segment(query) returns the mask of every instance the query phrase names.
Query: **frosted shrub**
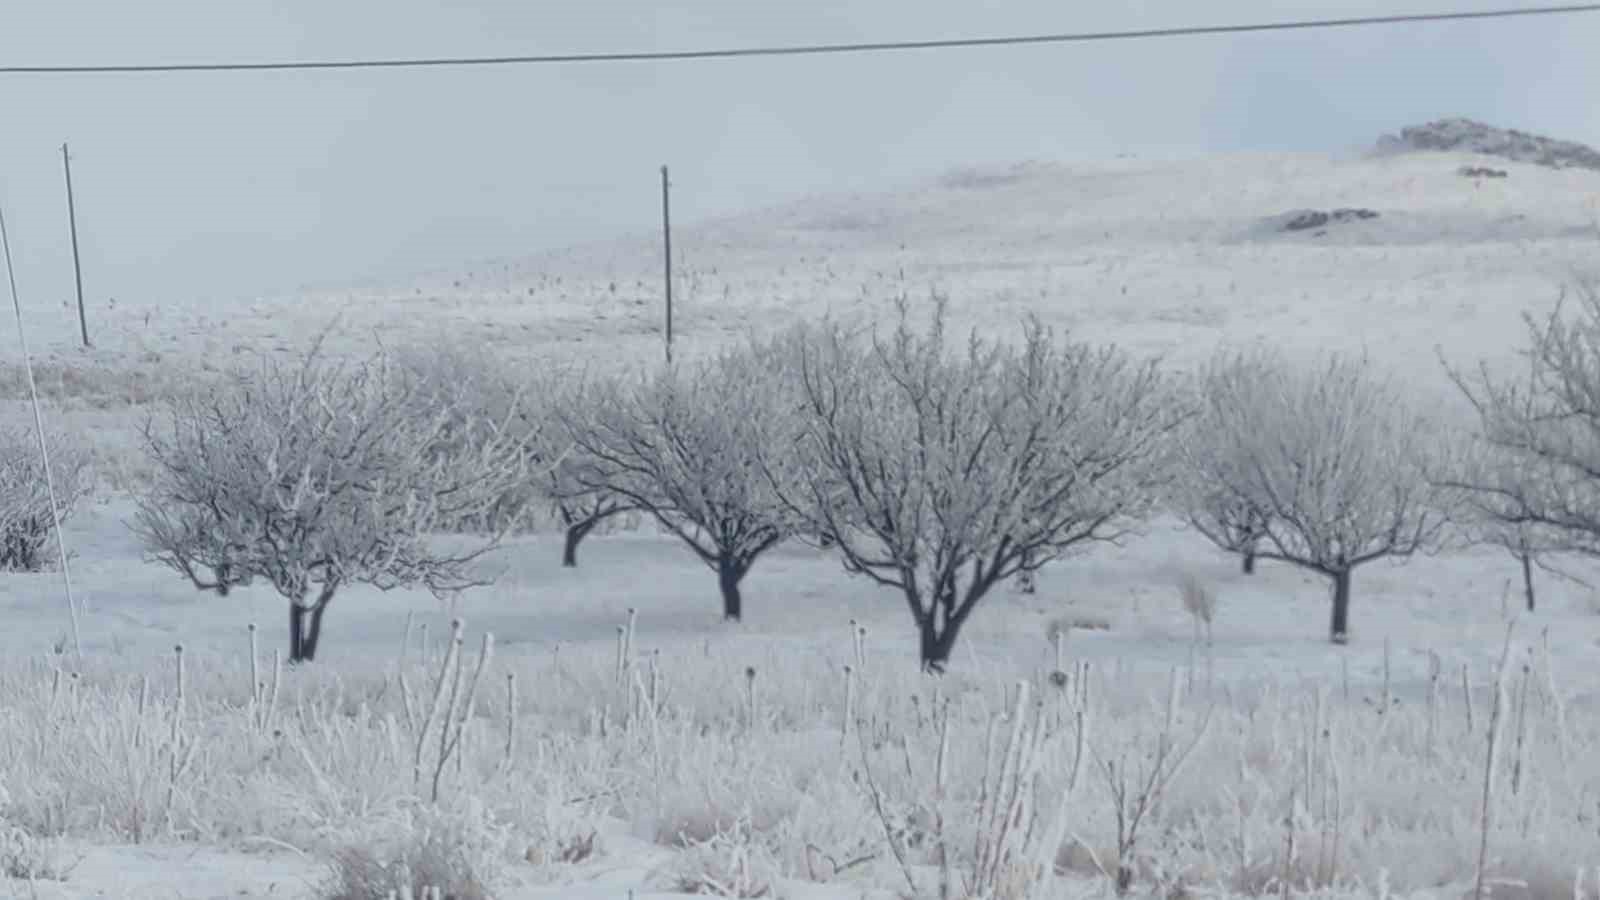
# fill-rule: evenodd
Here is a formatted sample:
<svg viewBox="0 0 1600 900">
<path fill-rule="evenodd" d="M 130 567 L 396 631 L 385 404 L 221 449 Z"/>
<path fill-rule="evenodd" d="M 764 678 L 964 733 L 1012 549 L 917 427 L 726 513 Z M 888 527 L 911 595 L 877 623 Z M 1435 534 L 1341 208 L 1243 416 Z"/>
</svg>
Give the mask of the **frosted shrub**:
<svg viewBox="0 0 1600 900">
<path fill-rule="evenodd" d="M 56 547 L 50 498 L 36 434 L 31 427 L 19 428 L 0 425 L 0 571 L 40 572 L 56 560 Z M 73 440 L 63 435 L 47 433 L 46 442 L 49 451 L 57 505 L 56 512 L 64 522 L 78 503 L 89 494 L 88 459 Z"/>
<path fill-rule="evenodd" d="M 269 359 L 177 400 L 143 427 L 144 446 L 157 471 L 153 485 L 140 496 L 136 528 L 153 559 L 184 575 L 199 589 L 225 594 L 234 586 L 262 579 L 290 602 L 290 661 L 314 659 L 326 610 L 341 585 L 364 582 L 384 590 L 417 584 L 441 595 L 478 584 L 468 566 L 503 538 L 498 532 L 466 548 L 445 552 L 429 538 L 450 523 L 486 518 L 530 475 L 526 432 L 505 419 L 463 417 L 435 401 L 435 388 L 381 355 L 356 363 L 330 362 L 315 349 L 301 361 L 285 364 Z"/>
<path fill-rule="evenodd" d="M 1218 603 L 1217 596 L 1214 588 L 1206 584 L 1197 576 L 1191 572 L 1183 572 L 1178 579 L 1178 590 L 1184 611 L 1193 619 L 1197 642 L 1203 630 L 1207 643 L 1211 640 L 1213 626 Z"/>
<path fill-rule="evenodd" d="M 320 900 L 388 900 L 393 897 L 423 898 L 436 895 L 454 900 L 486 900 L 492 895 L 488 886 L 497 867 L 497 847 L 478 820 L 483 812 L 447 813 L 419 807 L 380 833 L 365 836 L 361 842 L 334 851 L 330 875 L 319 894 Z"/>
<path fill-rule="evenodd" d="M 17 826 L 9 825 L 0 818 L 0 880 L 5 878 L 23 881 L 65 881 L 76 864 L 66 859 L 57 841 L 38 837 Z"/>
<path fill-rule="evenodd" d="M 673 891 L 689 894 L 702 894 L 728 898 L 762 898 L 774 896 L 779 870 L 776 859 L 757 834 L 747 827 L 736 827 L 729 831 L 719 832 L 703 842 L 692 842 L 672 864 L 667 886 Z"/>
</svg>

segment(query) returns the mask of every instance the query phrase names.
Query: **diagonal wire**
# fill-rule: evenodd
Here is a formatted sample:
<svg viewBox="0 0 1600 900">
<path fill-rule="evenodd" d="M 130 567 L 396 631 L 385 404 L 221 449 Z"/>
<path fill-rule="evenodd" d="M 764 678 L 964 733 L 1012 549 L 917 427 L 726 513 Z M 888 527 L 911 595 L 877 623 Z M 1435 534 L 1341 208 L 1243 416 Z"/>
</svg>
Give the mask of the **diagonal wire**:
<svg viewBox="0 0 1600 900">
<path fill-rule="evenodd" d="M 118 74 L 463 67 L 681 61 L 764 57 L 830 55 L 1077 43 L 1162 38 L 1518 18 L 1600 12 L 1600 2 L 1518 8 L 1373 16 L 1125 30 L 900 41 L 761 46 L 672 51 L 647 51 L 468 57 L 437 57 L 291 61 L 77 65 L 0 65 L 0 74 Z"/>
<path fill-rule="evenodd" d="M 57 544 L 71 627 L 73 646 L 78 666 L 82 668 L 83 658 L 78 614 L 70 572 L 70 564 L 61 526 L 61 520 L 42 420 L 39 398 L 24 331 L 23 317 L 17 290 L 8 232 L 5 225 L 3 209 L 0 209 L 0 245 L 3 249 L 9 287 L 16 316 L 18 339 L 31 400 L 35 427 L 51 510 L 51 516 Z"/>
</svg>

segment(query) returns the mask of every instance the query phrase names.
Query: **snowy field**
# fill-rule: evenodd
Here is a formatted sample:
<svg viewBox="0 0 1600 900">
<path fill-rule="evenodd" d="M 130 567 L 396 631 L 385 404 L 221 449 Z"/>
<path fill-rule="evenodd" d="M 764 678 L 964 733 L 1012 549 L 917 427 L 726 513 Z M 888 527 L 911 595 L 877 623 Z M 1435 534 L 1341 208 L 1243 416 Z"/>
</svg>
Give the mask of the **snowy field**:
<svg viewBox="0 0 1600 900">
<path fill-rule="evenodd" d="M 1136 892 L 1191 896 L 1325 891 L 1329 896 L 1469 896 L 1478 856 L 1489 733 L 1503 737 L 1489 859 L 1497 897 L 1597 896 L 1600 884 L 1600 591 L 1541 573 L 1539 611 L 1521 611 L 1520 570 L 1504 551 L 1481 549 L 1368 566 L 1356 573 L 1351 644 L 1327 643 L 1328 582 L 1267 561 L 1255 575 L 1167 517 L 1126 541 L 1045 567 L 1031 596 L 1003 585 L 971 621 L 942 680 L 918 675 L 915 635 L 900 597 L 844 573 L 832 554 L 788 543 L 762 559 L 745 582 L 745 621 L 723 624 L 714 573 L 649 524 L 585 541 L 578 569 L 561 568 L 559 534 L 517 537 L 477 564 L 496 580 L 445 608 L 424 592 L 346 588 L 330 611 L 320 662 L 273 678 L 272 653 L 285 647 L 285 603 L 264 585 L 205 595 L 141 556 L 127 488 L 144 478 L 133 427 L 170 386 L 226 368 L 247 349 L 297 353 L 337 314 L 330 345 L 340 350 L 441 342 L 490 348 L 536 368 L 554 359 L 610 368 L 650 364 L 659 354 L 659 250 L 645 236 L 522 260 L 483 263 L 409 282 L 207 305 L 96 309 L 97 348 L 80 353 L 66 313 L 30 321 L 52 419 L 81 432 L 96 456 L 97 490 L 68 523 L 87 665 L 72 677 L 58 572 L 0 577 L 0 822 L 0 898 L 321 897 L 338 854 L 431 835 L 495 877 L 493 897 L 601 900 L 711 894 L 827 899 L 939 894 L 939 834 L 964 861 L 986 832 L 974 815 L 1004 778 L 989 724 L 1027 682 L 1051 735 L 1085 734 L 1083 749 L 1046 739 L 1035 760 L 1044 795 L 1058 794 L 1083 758 L 1054 863 L 1074 897 L 1111 894 L 1120 834 L 1138 801 L 1113 789 L 1160 766 L 1165 789 L 1128 845 Z M 1551 311 L 1565 283 L 1600 266 L 1600 175 L 1492 161 L 1511 177 L 1478 182 L 1455 173 L 1479 157 L 1416 153 L 1380 159 L 1273 156 L 966 172 L 887 195 L 819 199 L 681 230 L 677 329 L 684 356 L 811 317 L 879 315 L 897 293 L 948 295 L 953 327 L 1012 335 L 1026 313 L 1075 335 L 1192 366 L 1226 343 L 1266 342 L 1291 352 L 1361 351 L 1424 396 L 1456 404 L 1435 348 L 1455 363 L 1509 365 L 1526 336 L 1520 316 Z M 454 759 L 416 772 L 415 734 L 458 616 L 471 664 L 487 631 L 495 648 Z M 1198 641 L 1175 586 L 1181 573 L 1203 574 L 1220 598 L 1212 641 Z M 1369 206 L 1379 218 L 1293 234 L 1276 230 L 1286 212 Z M 1492 723 L 1494 669 L 1509 645 L 1504 721 Z M 942 787 L 939 717 L 947 701 L 950 727 Z M 0 384 L 16 400 L 16 359 L 7 357 Z M 1597 585 L 1594 567 L 1563 559 L 1570 573 Z M 619 667 L 618 637 L 631 621 L 630 650 Z M 1195 747 L 1180 767 L 1160 751 Z"/>
</svg>

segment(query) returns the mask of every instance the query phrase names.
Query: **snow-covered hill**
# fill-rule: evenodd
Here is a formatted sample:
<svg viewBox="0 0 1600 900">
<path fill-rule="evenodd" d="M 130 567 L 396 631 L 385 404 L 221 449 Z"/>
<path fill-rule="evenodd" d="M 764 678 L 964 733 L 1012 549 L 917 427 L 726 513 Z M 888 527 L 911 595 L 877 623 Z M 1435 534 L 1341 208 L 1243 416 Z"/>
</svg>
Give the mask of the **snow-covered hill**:
<svg viewBox="0 0 1600 900">
<path fill-rule="evenodd" d="M 1249 155 L 1159 163 L 1125 159 L 1089 165 L 1032 164 L 959 172 L 933 182 L 877 194 L 819 197 L 676 230 L 676 327 L 680 355 L 801 318 L 881 312 L 898 293 L 948 295 L 957 326 L 1012 330 L 1028 314 L 1089 339 L 1116 342 L 1186 364 L 1204 356 L 1220 341 L 1269 341 L 1300 352 L 1326 348 L 1363 352 L 1428 384 L 1443 382 L 1433 346 L 1462 361 L 1508 358 L 1522 333 L 1521 314 L 1548 310 L 1574 274 L 1600 269 L 1600 172 L 1499 161 L 1509 177 L 1471 180 L 1456 173 L 1482 157 L 1431 152 L 1343 160 L 1317 155 Z M 75 323 L 64 311 L 34 317 L 35 338 L 81 381 L 127 387 L 130 368 L 154 378 L 180 367 L 216 367 L 245 350 L 293 350 L 337 317 L 336 347 L 449 340 L 499 349 L 527 359 L 579 358 L 603 364 L 657 359 L 661 342 L 661 252 L 657 235 L 640 235 L 521 259 L 485 261 L 408 280 L 241 303 L 95 309 L 97 348 L 88 355 L 74 349 Z M 1298 214 L 1344 208 L 1377 213 L 1296 231 L 1282 227 Z"/>
</svg>

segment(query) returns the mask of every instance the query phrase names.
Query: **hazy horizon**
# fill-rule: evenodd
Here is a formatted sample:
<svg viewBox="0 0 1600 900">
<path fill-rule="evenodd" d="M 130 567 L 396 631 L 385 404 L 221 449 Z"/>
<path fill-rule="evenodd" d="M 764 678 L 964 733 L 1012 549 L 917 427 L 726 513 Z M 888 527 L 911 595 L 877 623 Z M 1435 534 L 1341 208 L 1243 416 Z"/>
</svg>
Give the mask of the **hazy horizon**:
<svg viewBox="0 0 1600 900">
<path fill-rule="evenodd" d="M 1600 14 L 1311 32 L 877 55 L 556 67 L 144 75 L 0 76 L 0 196 L 11 228 L 23 301 L 38 308 L 70 299 L 73 281 L 58 147 L 71 141 L 86 294 L 92 304 L 284 294 L 308 285 L 390 278 L 467 260 L 520 255 L 654 227 L 658 212 L 657 166 L 673 166 L 675 218 L 685 223 L 807 195 L 895 186 L 960 166 L 1157 153 L 1191 155 L 1245 151 L 1346 151 L 1406 125 L 1454 115 L 1600 145 L 1600 109 L 1585 91 L 1600 81 Z M 767 11 L 728 0 L 694 0 L 665 8 L 612 0 L 550 14 L 512 0 L 480 0 L 443 9 L 415 2 L 188 4 L 159 0 L 135 8 L 108 0 L 67 0 L 14 13 L 0 37 L 0 56 L 12 64 L 131 63 L 681 49 L 754 44 L 940 38 L 1486 8 L 1493 3 L 1307 2 L 1286 13 L 1275 4 L 1229 0 L 1197 13 L 1170 1 L 1070 12 L 1033 0 L 999 14 L 961 4 L 827 2 Z"/>
</svg>

